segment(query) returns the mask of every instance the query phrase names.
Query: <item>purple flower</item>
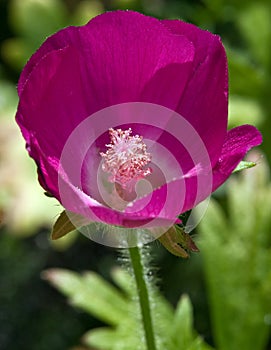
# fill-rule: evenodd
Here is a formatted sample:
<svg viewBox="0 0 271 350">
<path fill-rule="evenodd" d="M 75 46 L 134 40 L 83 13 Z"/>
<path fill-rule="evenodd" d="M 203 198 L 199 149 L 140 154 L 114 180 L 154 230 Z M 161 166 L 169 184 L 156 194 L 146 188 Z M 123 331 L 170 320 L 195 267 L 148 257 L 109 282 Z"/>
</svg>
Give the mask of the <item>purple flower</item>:
<svg viewBox="0 0 271 350">
<path fill-rule="evenodd" d="M 42 187 L 60 201 L 67 210 L 87 217 L 91 220 L 129 227 L 136 227 L 146 224 L 157 226 L 176 222 L 178 215 L 192 208 L 206 197 L 227 179 L 249 149 L 260 144 L 263 138 L 255 127 L 248 125 L 240 126 L 227 132 L 228 81 L 226 55 L 219 37 L 196 27 L 178 20 L 159 20 L 131 11 L 117 11 L 103 14 L 93 19 L 85 26 L 66 28 L 48 38 L 31 58 L 23 70 L 18 84 L 19 104 L 16 118 L 26 142 L 29 154 L 35 161 L 38 167 L 39 180 Z M 136 187 L 138 180 L 146 180 L 152 187 L 138 194 Z M 174 161 L 183 171 L 179 176 Z M 199 185 L 199 178 L 206 182 L 206 186 Z M 88 136 L 92 141 L 87 145 Z"/>
</svg>

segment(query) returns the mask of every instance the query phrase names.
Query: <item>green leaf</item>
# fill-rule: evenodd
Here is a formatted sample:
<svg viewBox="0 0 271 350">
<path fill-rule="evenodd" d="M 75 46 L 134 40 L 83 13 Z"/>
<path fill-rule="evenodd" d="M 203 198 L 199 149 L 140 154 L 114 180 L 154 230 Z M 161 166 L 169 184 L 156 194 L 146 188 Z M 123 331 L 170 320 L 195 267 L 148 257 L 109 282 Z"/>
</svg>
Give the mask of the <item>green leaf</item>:
<svg viewBox="0 0 271 350">
<path fill-rule="evenodd" d="M 118 333 L 114 330 L 107 328 L 97 328 L 86 333 L 83 338 L 84 343 L 92 347 L 103 350 L 110 350 L 114 349 L 114 343 L 115 345 L 118 341 Z"/>
<path fill-rule="evenodd" d="M 136 298 L 134 293 L 127 300 L 122 292 L 118 290 L 95 273 L 91 272 L 81 275 L 66 270 L 58 269 L 51 269 L 44 272 L 43 277 L 49 281 L 58 289 L 68 297 L 71 304 L 84 310 L 99 319 L 115 328 L 106 328 L 88 332 L 84 337 L 85 343 L 90 346 L 95 346 L 99 349 L 103 349 L 125 350 L 129 347 L 129 350 L 138 350 L 138 339 L 142 338 L 141 329 L 141 320 L 138 311 Z M 109 348 L 109 341 L 111 343 Z"/>
<path fill-rule="evenodd" d="M 90 313 L 99 319 L 111 325 L 116 325 L 120 323 L 122 319 L 127 318 L 128 307 L 127 302 L 119 291 L 93 272 L 89 272 L 82 276 L 76 273 L 62 269 L 50 269 L 43 272 L 43 277 L 56 287 L 70 299 L 71 304 L 84 310 Z"/>
<path fill-rule="evenodd" d="M 84 274 L 80 274 L 61 269 L 49 269 L 43 273 L 43 277 L 69 298 L 69 301 L 72 305 L 82 309 L 113 327 L 93 329 L 88 332 L 83 336 L 83 340 L 86 345 L 99 349 L 104 350 L 146 350 L 140 341 L 143 336 L 141 315 L 139 311 L 134 280 L 124 271 L 119 269 L 114 269 L 113 276 L 114 281 L 122 288 L 118 290 L 94 272 L 88 272 Z M 152 286 L 150 295 L 154 327 L 156 334 L 157 346 L 157 350 L 210 350 L 196 334 L 193 329 L 192 308 L 188 297 L 183 297 L 178 305 L 175 317 L 171 306 L 157 290 Z"/>
<path fill-rule="evenodd" d="M 233 173 L 235 173 L 241 171 L 245 169 L 248 169 L 253 167 L 257 165 L 255 162 L 247 161 L 241 161 L 238 165 L 234 170 Z"/>
<path fill-rule="evenodd" d="M 170 349 L 179 350 L 209 350 L 211 349 L 208 345 L 204 343 L 200 336 L 198 336 L 194 330 L 193 325 L 193 313 L 191 301 L 187 295 L 183 295 L 180 299 L 177 306 L 172 324 L 170 330 L 171 344 L 169 347 Z"/>
<path fill-rule="evenodd" d="M 181 298 L 177 306 L 174 319 L 173 330 L 173 336 L 177 342 L 177 348 L 181 350 L 182 349 L 187 349 L 193 340 L 193 323 L 192 306 L 188 296 L 183 295 Z"/>
<path fill-rule="evenodd" d="M 122 323 L 122 326 L 115 328 L 117 329 L 101 328 L 95 329 L 88 332 L 84 335 L 83 339 L 84 343 L 92 347 L 102 350 L 136 350 L 140 349 L 145 350 L 144 344 L 140 341 L 140 337 L 137 336 L 137 331 L 136 329 L 137 325 L 136 321 L 131 324 L 126 318 L 126 327 L 124 327 L 124 323 Z M 130 326 L 133 325 L 133 327 Z"/>
<path fill-rule="evenodd" d="M 131 281 L 131 277 L 126 271 L 119 267 L 117 267 L 113 269 L 111 273 L 112 277 L 113 280 L 120 289 L 124 291 L 127 295 L 131 296 L 135 295 L 134 294 L 133 286 Z"/>
</svg>

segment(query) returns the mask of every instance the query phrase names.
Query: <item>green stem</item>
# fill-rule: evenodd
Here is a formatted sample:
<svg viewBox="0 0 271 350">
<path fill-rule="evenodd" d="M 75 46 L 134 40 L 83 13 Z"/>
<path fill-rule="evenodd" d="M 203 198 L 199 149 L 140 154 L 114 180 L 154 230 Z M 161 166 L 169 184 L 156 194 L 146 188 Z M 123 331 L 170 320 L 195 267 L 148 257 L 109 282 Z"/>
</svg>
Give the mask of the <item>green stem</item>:
<svg viewBox="0 0 271 350">
<path fill-rule="evenodd" d="M 142 259 L 141 252 L 140 248 L 136 247 L 132 247 L 134 248 L 129 248 L 130 259 L 134 274 L 139 298 L 139 301 L 142 318 L 147 348 L 149 350 L 156 350 L 155 339 L 152 321 L 151 310 L 150 304 L 148 287 L 144 277 L 144 267 L 142 263 Z"/>
</svg>

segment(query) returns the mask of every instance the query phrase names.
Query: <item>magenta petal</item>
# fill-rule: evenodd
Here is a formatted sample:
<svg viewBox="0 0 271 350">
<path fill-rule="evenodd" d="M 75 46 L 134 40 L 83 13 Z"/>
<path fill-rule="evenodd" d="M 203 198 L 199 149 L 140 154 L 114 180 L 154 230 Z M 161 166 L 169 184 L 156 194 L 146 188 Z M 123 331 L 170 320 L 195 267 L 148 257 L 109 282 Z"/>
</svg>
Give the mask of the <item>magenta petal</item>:
<svg viewBox="0 0 271 350">
<path fill-rule="evenodd" d="M 48 38 L 41 46 L 31 57 L 24 68 L 21 74 L 19 79 L 17 88 L 19 96 L 20 97 L 25 85 L 30 77 L 30 75 L 33 70 L 40 61 L 52 51 L 57 51 L 66 47 L 69 46 L 70 40 L 71 37 L 75 36 L 78 31 L 78 27 L 69 27 L 68 32 L 66 28 L 61 30 L 54 35 Z"/>
<path fill-rule="evenodd" d="M 219 156 L 226 133 L 227 119 L 228 91 L 228 85 L 227 62 L 225 51 L 219 37 L 200 29 L 193 25 L 176 20 L 166 20 L 161 22 L 175 34 L 184 35 L 192 42 L 195 47 L 196 52 L 193 64 L 193 70 L 190 78 L 178 107 L 177 111 L 190 122 L 200 135 L 208 150 L 212 165 L 215 164 Z"/>
<path fill-rule="evenodd" d="M 126 102 L 138 101 L 165 104 L 172 107 L 176 107 L 176 94 L 179 100 L 182 92 L 182 82 L 179 89 L 175 90 L 173 96 L 166 93 L 169 87 L 169 80 L 159 79 L 159 86 L 157 83 L 154 89 L 145 87 L 170 64 L 176 67 L 175 73 L 180 79 L 182 73 L 184 77 L 184 84 L 188 74 L 183 74 L 184 69 L 178 69 L 183 64 L 192 62 L 194 57 L 194 47 L 188 39 L 183 37 L 179 40 L 171 33 L 156 19 L 133 12 L 116 11 L 118 12 L 105 14 L 94 19 L 85 27 L 80 27 L 80 47 L 83 52 L 85 64 L 84 69 L 85 73 L 82 77 L 86 87 L 90 86 L 89 96 L 95 94 L 95 106 L 90 106 L 91 113 L 108 106 Z M 157 99 L 157 95 L 162 96 L 167 94 L 166 101 Z"/>
<path fill-rule="evenodd" d="M 232 172 L 250 149 L 261 144 L 262 142 L 262 137 L 260 133 L 254 126 L 248 125 L 243 125 L 228 131 L 226 139 L 223 145 L 221 154 L 218 161 L 213 170 L 213 191 L 226 181 L 226 179 L 230 176 Z"/>
<path fill-rule="evenodd" d="M 38 178 L 41 185 L 45 190 L 56 198 L 60 201 L 60 198 L 58 186 L 58 172 L 59 162 L 57 159 L 48 157 L 44 155 L 38 144 L 37 140 L 33 136 L 31 142 L 31 147 L 29 150 L 29 155 L 35 159 L 38 169 Z"/>
<path fill-rule="evenodd" d="M 115 11 L 117 12 L 106 13 L 93 19 L 85 26 L 76 28 L 70 27 L 55 34 L 47 40 L 30 60 L 22 73 L 18 86 L 20 96 L 33 70 L 45 55 L 57 49 L 62 49 L 67 46 L 75 47 L 80 54 L 80 75 L 84 88 L 89 115 L 108 106 L 125 102 L 140 101 L 163 104 L 173 108 L 179 100 L 190 71 L 189 65 L 194 59 L 194 46 L 185 36 L 177 37 L 167 30 L 157 19 L 149 17 L 130 11 Z M 170 82 L 162 71 L 169 65 L 175 69 L 169 68 L 170 76 L 180 80 L 175 89 L 171 87 Z M 167 96 L 162 100 L 157 97 Z M 185 69 L 180 66 L 186 64 Z M 151 82 L 155 79 L 155 84 Z"/>
<path fill-rule="evenodd" d="M 139 100 L 143 102 L 150 102 L 170 108 L 172 110 L 176 110 L 187 83 L 188 80 L 191 73 L 192 66 L 192 62 L 188 62 L 180 64 L 170 64 L 156 72 L 154 76 L 147 82 L 142 92 Z"/>
<path fill-rule="evenodd" d="M 31 150 L 31 143 L 29 139 L 29 133 L 38 141 L 39 146 L 45 155 L 59 159 L 64 144 L 67 139 L 78 123 L 88 116 L 85 105 L 84 94 L 84 89 L 80 77 L 80 67 L 78 63 L 78 55 L 75 49 L 70 46 L 60 50 L 54 51 L 43 57 L 41 61 L 35 66 L 21 94 L 16 119 L 28 144 L 29 150 Z"/>
</svg>

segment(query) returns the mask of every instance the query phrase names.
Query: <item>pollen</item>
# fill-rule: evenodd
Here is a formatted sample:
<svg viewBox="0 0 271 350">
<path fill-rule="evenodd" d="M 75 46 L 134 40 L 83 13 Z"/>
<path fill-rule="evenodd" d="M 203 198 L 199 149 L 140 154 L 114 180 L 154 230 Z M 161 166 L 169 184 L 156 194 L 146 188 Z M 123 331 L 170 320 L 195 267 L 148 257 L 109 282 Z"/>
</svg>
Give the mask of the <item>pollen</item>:
<svg viewBox="0 0 271 350">
<path fill-rule="evenodd" d="M 107 150 L 105 153 L 101 152 L 100 154 L 104 161 L 102 165 L 102 170 L 110 174 L 109 179 L 110 182 L 120 184 L 124 189 L 128 189 L 139 180 L 144 178 L 152 172 L 151 168 L 147 167 L 151 160 L 151 155 L 147 151 L 147 146 L 143 141 L 143 137 L 138 135 L 131 136 L 132 132 L 131 128 L 126 130 L 109 128 L 110 144 L 106 144 Z"/>
</svg>

